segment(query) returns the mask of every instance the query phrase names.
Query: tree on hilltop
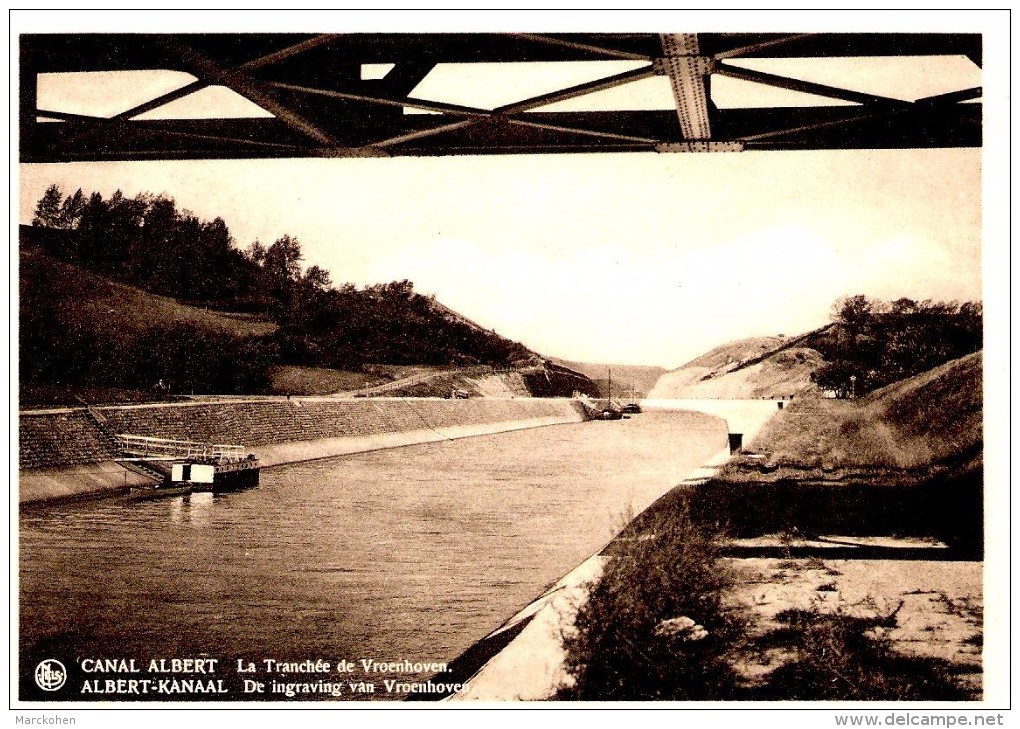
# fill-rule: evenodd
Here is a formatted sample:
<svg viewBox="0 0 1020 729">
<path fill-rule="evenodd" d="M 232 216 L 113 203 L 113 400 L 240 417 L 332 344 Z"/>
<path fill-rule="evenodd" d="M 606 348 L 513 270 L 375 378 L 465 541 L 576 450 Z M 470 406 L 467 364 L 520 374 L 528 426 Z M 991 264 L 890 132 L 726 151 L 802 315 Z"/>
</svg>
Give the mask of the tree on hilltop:
<svg viewBox="0 0 1020 729">
<path fill-rule="evenodd" d="M 281 291 L 286 290 L 291 282 L 298 280 L 300 273 L 300 262 L 303 257 L 299 241 L 289 235 L 284 235 L 273 243 L 267 250 L 263 262 L 263 268 L 269 275 L 274 284 Z"/>
<path fill-rule="evenodd" d="M 828 362 L 812 374 L 819 387 L 835 391 L 840 398 L 858 396 L 979 350 L 982 346 L 982 306 L 980 302 L 940 302 L 928 300 L 919 302 L 904 297 L 890 303 L 859 295 L 837 299 L 833 306 L 832 320 L 835 326 L 817 347 Z"/>
<path fill-rule="evenodd" d="M 254 240 L 245 251 L 245 257 L 250 261 L 258 266 L 262 266 L 265 260 L 267 249 L 259 240 Z"/>
<path fill-rule="evenodd" d="M 38 227 L 61 228 L 61 213 L 63 201 L 63 195 L 58 185 L 52 183 L 46 190 L 38 202 L 36 207 L 32 225 Z"/>
<path fill-rule="evenodd" d="M 327 290 L 331 288 L 332 284 L 329 272 L 316 265 L 311 265 L 305 272 L 303 280 L 307 285 L 315 289 L 322 290 Z"/>
<path fill-rule="evenodd" d="M 67 197 L 62 204 L 59 219 L 60 227 L 67 229 L 76 229 L 79 227 L 86 200 L 81 188 L 78 188 L 74 194 Z"/>
</svg>

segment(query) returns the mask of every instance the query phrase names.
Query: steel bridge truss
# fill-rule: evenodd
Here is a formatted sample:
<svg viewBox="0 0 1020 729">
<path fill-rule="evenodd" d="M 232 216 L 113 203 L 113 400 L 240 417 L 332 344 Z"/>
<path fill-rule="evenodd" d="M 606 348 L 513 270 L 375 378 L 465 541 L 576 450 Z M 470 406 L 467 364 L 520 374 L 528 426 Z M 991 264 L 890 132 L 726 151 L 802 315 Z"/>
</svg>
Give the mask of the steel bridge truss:
<svg viewBox="0 0 1020 729">
<path fill-rule="evenodd" d="M 20 160 L 27 163 L 111 160 L 408 156 L 620 152 L 715 152 L 719 151 L 974 147 L 982 144 L 982 110 L 980 85 L 908 101 L 751 69 L 734 62 L 743 59 L 793 59 L 957 56 L 981 67 L 981 36 L 972 34 L 528 34 L 181 34 L 34 34 L 20 36 Z M 413 90 L 440 64 L 638 61 L 636 68 L 488 109 L 416 98 Z M 40 74 L 146 70 L 187 72 L 196 80 L 109 116 L 76 113 L 41 107 L 37 100 Z M 669 78 L 676 110 L 542 111 L 543 107 L 655 77 Z M 837 101 L 840 105 L 718 108 L 712 98 L 712 79 L 725 77 Z M 139 118 L 216 85 L 226 87 L 266 112 L 254 118 Z M 365 64 L 393 64 L 382 78 L 362 78 Z"/>
</svg>

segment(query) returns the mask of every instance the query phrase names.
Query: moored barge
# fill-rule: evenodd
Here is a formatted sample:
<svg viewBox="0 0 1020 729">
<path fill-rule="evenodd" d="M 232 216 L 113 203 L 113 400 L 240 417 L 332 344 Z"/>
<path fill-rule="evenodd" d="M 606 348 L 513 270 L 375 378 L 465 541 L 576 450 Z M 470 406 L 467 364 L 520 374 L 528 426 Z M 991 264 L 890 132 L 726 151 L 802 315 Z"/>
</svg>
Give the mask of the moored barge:
<svg viewBox="0 0 1020 729">
<path fill-rule="evenodd" d="M 245 454 L 245 448 L 240 445 L 209 444 L 126 434 L 117 434 L 116 439 L 125 461 L 131 462 L 137 469 L 147 472 L 159 485 L 152 489 L 153 496 L 160 494 L 203 492 L 223 493 L 257 486 L 260 478 L 260 463 L 254 454 Z"/>
</svg>

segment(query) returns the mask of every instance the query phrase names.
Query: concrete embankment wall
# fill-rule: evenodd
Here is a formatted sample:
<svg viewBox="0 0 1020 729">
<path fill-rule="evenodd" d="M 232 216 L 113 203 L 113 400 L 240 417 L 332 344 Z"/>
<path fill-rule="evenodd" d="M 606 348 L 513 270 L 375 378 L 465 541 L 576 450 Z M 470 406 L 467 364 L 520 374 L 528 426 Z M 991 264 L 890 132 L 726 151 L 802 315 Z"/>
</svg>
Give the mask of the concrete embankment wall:
<svg viewBox="0 0 1020 729">
<path fill-rule="evenodd" d="M 744 447 L 750 444 L 763 426 L 779 409 L 779 401 L 768 399 L 643 399 L 641 403 L 642 408 L 649 410 L 689 410 L 717 416 L 726 420 L 730 434 L 742 434 Z"/>
<path fill-rule="evenodd" d="M 471 400 L 429 400 L 389 399 L 339 400 L 324 398 L 297 398 L 289 400 L 228 400 L 212 402 L 93 408 L 109 432 L 223 444 L 242 444 L 267 466 L 386 448 L 584 420 L 581 404 L 565 399 Z M 87 495 L 144 483 L 145 479 L 113 463 L 117 453 L 114 444 L 86 411 L 78 409 L 21 413 L 19 432 L 19 501 L 23 503 Z"/>
</svg>

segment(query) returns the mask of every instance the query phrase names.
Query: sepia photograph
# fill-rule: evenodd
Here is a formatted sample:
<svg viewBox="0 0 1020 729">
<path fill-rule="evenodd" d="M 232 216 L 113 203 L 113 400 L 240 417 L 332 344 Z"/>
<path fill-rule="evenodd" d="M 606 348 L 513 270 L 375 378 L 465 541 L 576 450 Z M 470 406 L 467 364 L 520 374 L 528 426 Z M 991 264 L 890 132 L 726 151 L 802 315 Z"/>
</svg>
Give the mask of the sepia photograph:
<svg viewBox="0 0 1020 729">
<path fill-rule="evenodd" d="M 1009 702 L 1008 308 L 1004 223 L 1008 168 L 1003 53 L 1009 13 L 514 13 L 276 12 L 22 12 L 11 26 L 11 333 L 12 371 L 10 701 L 20 723 L 71 723 L 78 710 L 602 708 L 827 710 L 842 725 L 869 713 L 882 725 L 937 724 L 944 709 L 971 725 L 1001 725 Z"/>
</svg>

